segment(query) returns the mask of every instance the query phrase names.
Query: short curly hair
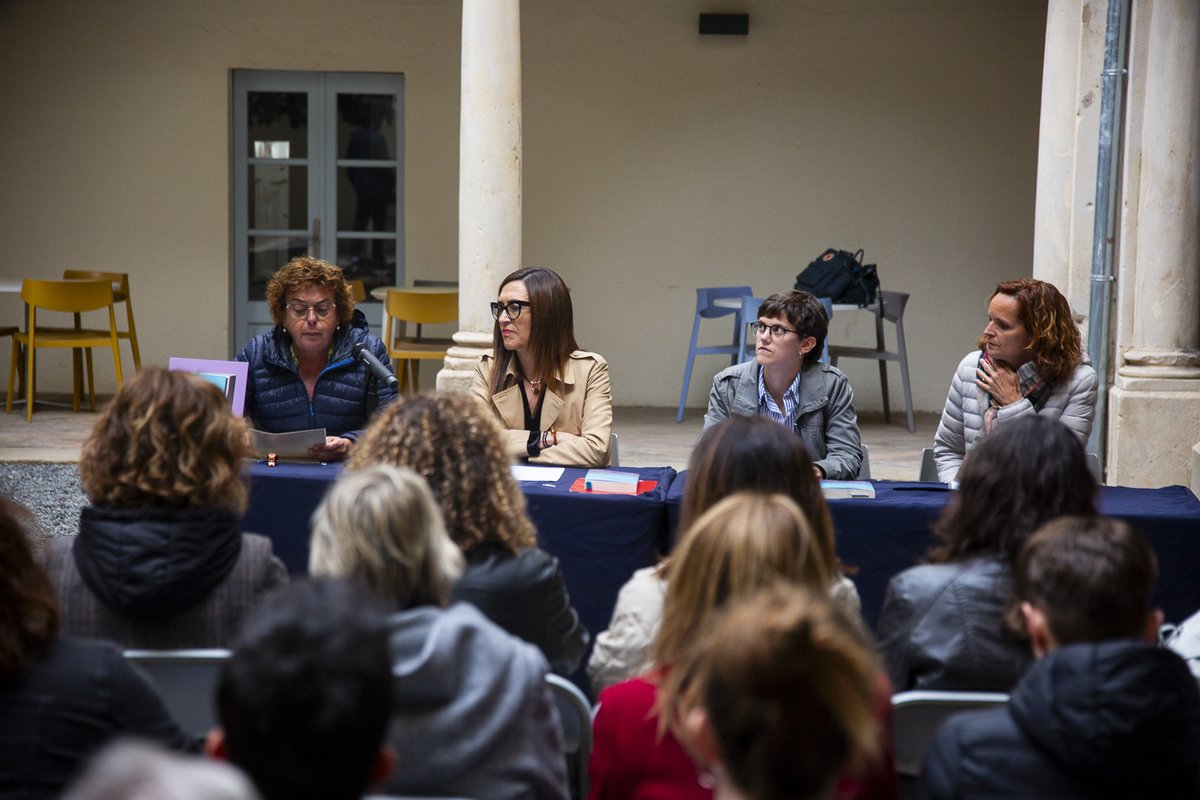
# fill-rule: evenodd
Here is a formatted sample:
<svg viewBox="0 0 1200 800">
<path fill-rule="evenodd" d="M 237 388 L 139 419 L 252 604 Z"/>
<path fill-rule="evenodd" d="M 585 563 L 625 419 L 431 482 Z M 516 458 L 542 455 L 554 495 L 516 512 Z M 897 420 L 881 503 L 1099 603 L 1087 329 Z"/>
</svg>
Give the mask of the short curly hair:
<svg viewBox="0 0 1200 800">
<path fill-rule="evenodd" d="M 497 544 L 514 553 L 536 546 L 536 530 L 526 514 L 525 498 L 511 474 L 498 425 L 471 396 L 460 393 L 411 395 L 394 401 L 375 417 L 353 451 L 347 468 L 354 469 L 381 462 L 407 467 L 426 479 L 442 510 L 450 537 L 465 554 L 483 543 Z"/>
<path fill-rule="evenodd" d="M 311 286 L 329 289 L 335 302 L 339 323 L 350 321 L 355 305 L 352 290 L 340 267 L 319 259 L 308 256 L 297 256 L 272 275 L 267 284 L 267 303 L 272 319 L 276 325 L 282 327 L 285 319 L 287 300 L 289 293 Z"/>
<path fill-rule="evenodd" d="M 1069 303 L 1053 284 L 1034 279 L 1020 279 L 998 283 L 988 302 L 999 293 L 1013 297 L 1018 302 L 1018 317 L 1030 334 L 1028 349 L 1040 375 L 1053 385 L 1063 384 L 1071 376 L 1076 366 L 1083 361 L 1083 348 L 1080 332 L 1073 318 Z M 978 347 L 983 350 L 987 341 L 981 337 Z"/>
<path fill-rule="evenodd" d="M 241 476 L 242 459 L 251 455 L 245 421 L 232 415 L 227 400 L 216 386 L 191 373 L 148 367 L 125 381 L 112 401 L 102 410 L 81 452 L 80 469 L 83 489 L 94 505 L 126 509 L 146 506 L 224 508 L 239 514 L 246 509 L 248 489 Z"/>
</svg>

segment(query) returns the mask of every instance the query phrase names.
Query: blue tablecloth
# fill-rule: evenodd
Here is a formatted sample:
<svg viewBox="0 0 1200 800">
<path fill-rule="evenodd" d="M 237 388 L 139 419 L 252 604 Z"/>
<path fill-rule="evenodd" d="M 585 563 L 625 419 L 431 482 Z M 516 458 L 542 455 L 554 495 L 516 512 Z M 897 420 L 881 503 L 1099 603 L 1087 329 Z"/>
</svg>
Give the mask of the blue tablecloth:
<svg viewBox="0 0 1200 800">
<path fill-rule="evenodd" d="M 550 486 L 539 481 L 521 483 L 530 516 L 537 529 L 539 545 L 559 558 L 572 602 L 593 637 L 607 627 L 619 589 L 636 569 L 653 564 L 667 546 L 666 497 L 676 471 L 669 467 L 652 468 L 617 468 L 621 471 L 639 474 L 639 480 L 656 482 L 655 488 L 642 495 L 628 496 L 570 492 L 571 484 L 587 470 L 567 468 L 560 479 Z M 276 553 L 294 576 L 306 574 L 309 548 L 309 519 L 330 485 L 343 470 L 340 464 L 283 463 L 273 467 L 254 462 L 250 467 L 250 500 L 242 529 L 270 536 Z"/>
<path fill-rule="evenodd" d="M 941 484 L 877 481 L 875 499 L 841 499 L 828 501 L 836 534 L 837 553 L 845 564 L 858 570 L 852 576 L 860 594 L 864 619 L 872 629 L 878 620 L 888 581 L 898 572 L 921 561 L 935 540 L 930 527 L 948 501 L 949 491 Z M 1144 534 L 1158 555 L 1160 573 L 1154 599 L 1169 621 L 1180 621 L 1200 608 L 1200 502 L 1190 490 L 1181 486 L 1147 489 L 1101 486 L 1100 503 L 1102 513 L 1123 519 Z M 669 540 L 674 541 L 686 478 L 685 471 L 676 478 L 667 496 Z"/>
</svg>

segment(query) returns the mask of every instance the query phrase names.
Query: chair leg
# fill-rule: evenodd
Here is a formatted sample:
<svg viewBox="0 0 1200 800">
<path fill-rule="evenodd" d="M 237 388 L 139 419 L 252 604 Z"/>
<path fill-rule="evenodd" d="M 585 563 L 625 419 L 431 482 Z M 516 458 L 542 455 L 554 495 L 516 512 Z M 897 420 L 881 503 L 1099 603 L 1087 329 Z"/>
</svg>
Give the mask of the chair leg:
<svg viewBox="0 0 1200 800">
<path fill-rule="evenodd" d="M 82 350 L 78 348 L 72 348 L 72 371 L 73 385 L 72 402 L 73 412 L 78 413 L 80 407 L 83 378 L 82 359 Z"/>
<path fill-rule="evenodd" d="M 695 352 L 697 344 L 700 321 L 699 313 L 696 314 L 684 374 L 677 414 L 677 423 L 682 423 L 686 401 L 694 364 Z"/>
<path fill-rule="evenodd" d="M 130 343 L 135 371 L 140 371 L 140 353 L 131 303 L 126 299 L 128 326 L 128 333 L 127 337 Z"/>
<path fill-rule="evenodd" d="M 18 369 L 18 360 L 21 355 L 19 344 L 14 336 L 12 343 L 9 377 L 6 401 L 6 414 L 11 413 L 13 401 L 14 386 Z"/>
<path fill-rule="evenodd" d="M 420 379 L 419 371 L 420 367 L 420 360 L 416 359 L 411 360 L 413 393 L 419 393 L 420 391 L 419 383 Z"/>
<path fill-rule="evenodd" d="M 96 409 L 94 382 L 93 362 L 92 349 L 88 347 L 85 351 L 85 355 L 87 378 L 89 398 L 89 408 L 93 413 Z M 118 372 L 118 388 L 120 383 L 119 378 L 119 369 Z"/>
<path fill-rule="evenodd" d="M 915 424 L 906 349 L 905 339 L 902 319 L 897 319 L 896 323 L 897 351 L 899 355 L 899 363 L 906 405 L 908 429 L 910 433 L 915 432 Z"/>
<path fill-rule="evenodd" d="M 878 363 L 880 376 L 881 390 L 885 422 L 890 424 L 891 420 L 886 360 L 881 359 Z M 877 351 L 882 354 L 887 351 L 883 327 L 883 317 L 884 313 L 883 300 L 881 296 L 876 316 Z"/>
<path fill-rule="evenodd" d="M 26 392 L 27 422 L 32 422 L 33 407 L 36 378 L 34 358 L 35 358 L 35 349 L 32 345 L 32 339 L 30 346 L 26 346 Z"/>
<path fill-rule="evenodd" d="M 119 391 L 123 382 L 123 375 L 119 345 L 119 339 L 114 339 L 112 345 L 116 386 Z M 89 358 L 89 383 L 91 379 L 90 369 L 91 351 L 90 348 L 88 352 Z M 93 411 L 94 409 L 94 390 L 92 394 L 93 400 Z"/>
</svg>

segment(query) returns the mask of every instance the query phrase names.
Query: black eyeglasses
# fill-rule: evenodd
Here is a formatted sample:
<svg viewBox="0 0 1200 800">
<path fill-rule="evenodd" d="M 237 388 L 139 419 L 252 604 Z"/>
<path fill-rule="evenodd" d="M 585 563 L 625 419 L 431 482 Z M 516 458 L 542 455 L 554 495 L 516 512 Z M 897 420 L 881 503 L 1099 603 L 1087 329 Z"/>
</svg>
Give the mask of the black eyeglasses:
<svg viewBox="0 0 1200 800">
<path fill-rule="evenodd" d="M 490 307 L 494 319 L 498 320 L 502 311 L 507 314 L 510 320 L 515 320 L 519 318 L 523 309 L 531 307 L 531 303 L 527 301 L 512 300 L 505 304 L 498 302 L 491 302 Z"/>
<path fill-rule="evenodd" d="M 757 335 L 762 335 L 768 331 L 772 340 L 780 339 L 787 333 L 795 333 L 799 335 L 798 331 L 784 327 L 780 325 L 767 325 L 761 322 L 756 323 L 751 323 L 751 325 Z"/>
</svg>

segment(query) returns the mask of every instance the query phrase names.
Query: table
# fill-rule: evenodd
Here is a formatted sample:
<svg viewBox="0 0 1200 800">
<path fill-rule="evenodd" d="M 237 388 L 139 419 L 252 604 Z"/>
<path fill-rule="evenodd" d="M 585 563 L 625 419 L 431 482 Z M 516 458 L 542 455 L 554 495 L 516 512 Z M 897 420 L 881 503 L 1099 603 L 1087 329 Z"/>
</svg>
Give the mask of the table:
<svg viewBox="0 0 1200 800">
<path fill-rule="evenodd" d="M 568 487 L 587 470 L 568 468 L 555 483 L 521 482 L 530 516 L 536 526 L 539 545 L 559 558 L 573 605 L 593 637 L 608 626 L 619 589 L 638 568 L 653 564 L 666 549 L 667 517 L 666 497 L 676 472 L 670 467 L 616 469 L 639 474 L 639 480 L 657 481 L 655 489 L 637 496 L 572 493 Z M 242 529 L 271 537 L 274 550 L 292 575 L 306 575 L 309 547 L 309 518 L 343 468 L 341 464 L 281 463 L 272 468 L 258 462 L 249 464 L 250 498 Z"/>
<path fill-rule="evenodd" d="M 846 565 L 858 570 L 852 577 L 860 595 L 864 620 L 872 629 L 878 620 L 888 582 L 895 573 L 920 562 L 935 540 L 931 526 L 948 501 L 949 491 L 943 484 L 931 483 L 875 481 L 875 499 L 841 499 L 828 501 L 834 524 L 838 555 Z M 1168 621 L 1181 621 L 1200 608 L 1200 502 L 1189 489 L 1180 485 L 1154 489 L 1103 486 L 1100 491 L 1100 512 L 1125 520 L 1144 535 L 1157 553 L 1160 574 L 1154 597 L 1156 605 L 1162 608 Z M 686 470 L 678 475 L 667 495 L 668 540 L 673 543 L 677 533 L 680 503 L 686 483 Z"/>
</svg>

